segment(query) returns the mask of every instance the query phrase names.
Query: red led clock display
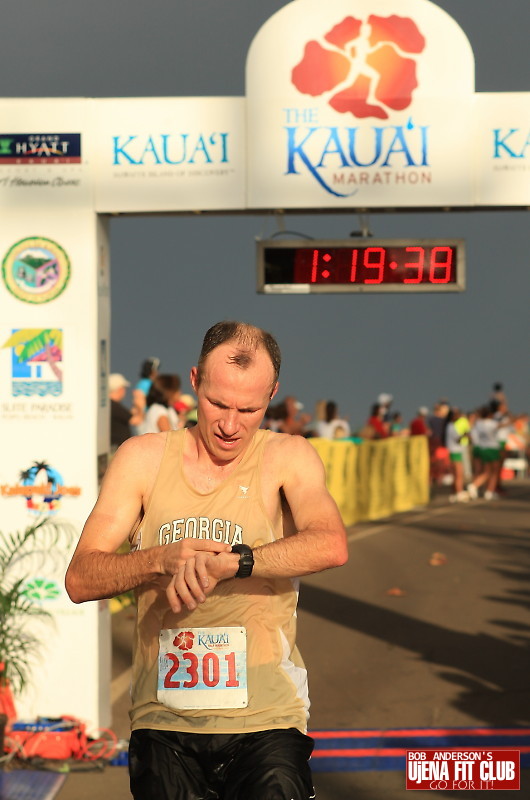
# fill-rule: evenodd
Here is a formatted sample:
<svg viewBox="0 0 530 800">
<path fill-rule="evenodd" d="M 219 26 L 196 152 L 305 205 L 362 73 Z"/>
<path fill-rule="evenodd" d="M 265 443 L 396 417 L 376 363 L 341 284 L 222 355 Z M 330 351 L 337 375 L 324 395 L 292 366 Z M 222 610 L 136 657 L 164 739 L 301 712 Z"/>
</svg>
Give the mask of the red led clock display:
<svg viewBox="0 0 530 800">
<path fill-rule="evenodd" d="M 402 291 L 418 289 L 425 291 L 435 290 L 458 291 L 464 289 L 464 246 L 461 240 L 446 241 L 436 240 L 376 240 L 365 239 L 351 242 L 316 241 L 299 242 L 258 242 L 258 263 L 261 255 L 262 286 L 259 290 L 268 292 L 305 291 Z"/>
<path fill-rule="evenodd" d="M 387 283 L 417 284 L 422 283 L 443 284 L 456 282 L 456 248 L 449 246 L 427 246 L 414 245 L 402 247 L 386 247 L 378 246 L 343 248 L 302 248 L 296 251 L 294 267 L 294 283 L 348 283 L 365 285 Z"/>
</svg>

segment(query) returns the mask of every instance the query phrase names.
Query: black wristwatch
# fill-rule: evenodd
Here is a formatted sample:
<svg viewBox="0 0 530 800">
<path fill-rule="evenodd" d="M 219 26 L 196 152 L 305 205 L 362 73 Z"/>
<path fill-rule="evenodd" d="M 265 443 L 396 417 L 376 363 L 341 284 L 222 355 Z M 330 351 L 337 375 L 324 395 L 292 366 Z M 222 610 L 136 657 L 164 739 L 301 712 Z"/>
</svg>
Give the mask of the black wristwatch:
<svg viewBox="0 0 530 800">
<path fill-rule="evenodd" d="M 239 553 L 240 557 L 239 562 L 239 567 L 234 577 L 239 578 L 248 578 L 252 573 L 254 562 L 253 552 L 250 546 L 243 544 L 232 545 L 232 552 Z"/>
</svg>

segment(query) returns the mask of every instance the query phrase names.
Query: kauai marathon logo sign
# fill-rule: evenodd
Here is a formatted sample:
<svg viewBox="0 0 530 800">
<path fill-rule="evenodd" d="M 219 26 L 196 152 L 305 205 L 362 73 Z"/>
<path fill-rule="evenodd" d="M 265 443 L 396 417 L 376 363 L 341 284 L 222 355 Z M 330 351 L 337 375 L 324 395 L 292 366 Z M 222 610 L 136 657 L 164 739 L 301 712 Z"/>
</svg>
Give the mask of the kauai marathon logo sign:
<svg viewBox="0 0 530 800">
<path fill-rule="evenodd" d="M 412 113 L 414 94 L 419 85 L 418 66 L 426 47 L 426 37 L 412 18 L 393 15 L 387 17 L 370 14 L 364 19 L 346 16 L 324 31 L 320 37 L 306 42 L 302 58 L 293 65 L 290 78 L 292 85 L 301 96 L 319 99 L 319 106 L 302 115 L 298 109 L 287 109 L 287 175 L 295 175 L 307 172 L 327 193 L 340 197 L 351 196 L 359 190 L 358 184 L 402 182 L 431 182 L 429 166 L 429 126 L 415 123 Z M 318 120 L 318 112 L 329 108 L 345 117 L 345 125 L 320 125 L 311 123 Z M 391 118 L 394 112 L 411 112 L 401 124 L 391 124 Z M 304 125 L 288 123 L 298 122 L 302 117 Z"/>
</svg>

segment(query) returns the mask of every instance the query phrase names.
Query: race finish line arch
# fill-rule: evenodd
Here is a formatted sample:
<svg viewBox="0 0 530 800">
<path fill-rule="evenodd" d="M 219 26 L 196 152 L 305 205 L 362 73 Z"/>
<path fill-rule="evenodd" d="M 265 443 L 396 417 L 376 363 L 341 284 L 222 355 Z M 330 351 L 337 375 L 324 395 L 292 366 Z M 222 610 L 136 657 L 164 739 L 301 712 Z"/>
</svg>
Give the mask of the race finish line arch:
<svg viewBox="0 0 530 800">
<path fill-rule="evenodd" d="M 20 530 L 43 516 L 70 522 L 79 532 L 95 501 L 109 452 L 109 409 L 107 396 L 110 320 L 108 216 L 114 214 L 334 211 L 505 209 L 530 207 L 530 93 L 474 93 L 474 57 L 464 32 L 450 16 L 429 0 L 403 0 L 397 16 L 392 0 L 357 0 L 354 13 L 348 0 L 293 0 L 268 20 L 254 38 L 247 58 L 247 97 L 83 98 L 0 99 L 0 182 L 1 230 L 0 433 L 3 445 L 0 466 L 1 531 Z M 64 572 L 70 552 L 55 552 L 47 559 L 35 557 L 27 583 L 53 617 L 42 659 L 34 671 L 32 685 L 18 704 L 19 716 L 73 714 L 101 727 L 110 724 L 110 627 L 107 601 L 74 606 L 64 592 Z"/>
</svg>

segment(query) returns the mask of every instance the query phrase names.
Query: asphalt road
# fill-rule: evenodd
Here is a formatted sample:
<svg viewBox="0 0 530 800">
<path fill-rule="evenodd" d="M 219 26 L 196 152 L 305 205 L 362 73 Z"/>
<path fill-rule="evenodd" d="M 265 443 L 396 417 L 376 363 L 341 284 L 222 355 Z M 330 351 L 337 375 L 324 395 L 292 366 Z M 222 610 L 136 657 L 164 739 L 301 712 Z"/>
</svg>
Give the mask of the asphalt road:
<svg viewBox="0 0 530 800">
<path fill-rule="evenodd" d="M 530 481 L 511 483 L 507 494 L 499 501 L 452 505 L 443 492 L 427 507 L 372 523 L 355 526 L 349 530 L 350 560 L 343 568 L 305 578 L 301 585 L 298 641 L 309 672 L 312 703 L 310 730 L 389 730 L 397 728 L 506 728 L 530 725 L 529 651 Z M 404 770 L 314 773 L 318 800 L 403 800 L 407 795 Z M 129 608 L 114 616 L 113 728 L 119 737 L 128 737 L 127 700 L 128 672 L 133 614 Z M 96 798 L 130 800 L 125 767 L 108 767 L 101 773 L 71 773 L 57 796 L 58 800 L 86 800 Z M 495 798 L 530 797 L 530 770 L 523 770 L 520 796 L 508 791 L 495 791 Z M 416 790 L 414 800 L 434 797 L 432 792 Z M 438 796 L 459 797 L 460 791 L 438 791 Z M 464 798 L 484 797 L 476 791 L 467 791 Z"/>
</svg>

